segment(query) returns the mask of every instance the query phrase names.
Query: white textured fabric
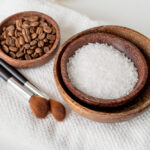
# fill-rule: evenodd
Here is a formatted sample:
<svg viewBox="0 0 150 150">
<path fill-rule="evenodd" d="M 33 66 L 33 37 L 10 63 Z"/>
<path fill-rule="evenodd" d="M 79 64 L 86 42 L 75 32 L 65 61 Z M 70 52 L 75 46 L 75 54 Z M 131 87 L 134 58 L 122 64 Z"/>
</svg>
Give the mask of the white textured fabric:
<svg viewBox="0 0 150 150">
<path fill-rule="evenodd" d="M 28 100 L 22 96 L 22 95 L 0 79 L 0 134 L 5 134 L 6 136 L 10 136 L 25 144 L 30 147 L 34 150 L 149 150 L 150 148 L 150 109 L 149 109 L 141 115 L 131 120 L 126 122 L 109 124 L 105 123 L 100 123 L 94 122 L 80 116 L 76 113 L 71 110 L 64 102 L 59 93 L 56 86 L 53 75 L 53 68 L 54 56 L 48 63 L 40 67 L 20 70 L 30 81 L 37 85 L 51 97 L 62 102 L 65 106 L 67 110 L 67 116 L 63 123 L 56 122 L 50 113 L 46 119 L 41 120 L 34 117 L 29 107 L 28 103 L 24 103 Z M 31 10 L 40 11 L 45 13 L 51 16 L 56 20 L 60 27 L 61 35 L 61 43 L 62 43 L 74 34 L 87 28 L 99 25 L 104 24 L 104 22 L 99 22 L 93 21 L 86 17 L 69 9 L 62 7 L 45 0 L 0 0 L 0 21 L 10 15 L 20 11 Z"/>
</svg>

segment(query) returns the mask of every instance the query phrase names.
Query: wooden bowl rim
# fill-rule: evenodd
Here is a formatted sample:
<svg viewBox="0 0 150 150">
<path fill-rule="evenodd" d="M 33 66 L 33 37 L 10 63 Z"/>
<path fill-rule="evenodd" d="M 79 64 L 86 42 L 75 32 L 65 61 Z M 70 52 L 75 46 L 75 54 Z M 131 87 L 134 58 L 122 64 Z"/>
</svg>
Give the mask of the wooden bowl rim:
<svg viewBox="0 0 150 150">
<path fill-rule="evenodd" d="M 83 35 L 87 33 L 94 32 L 104 32 L 108 33 L 113 31 L 112 30 L 113 29 L 114 30 L 113 33 L 116 35 L 127 37 L 123 34 L 127 31 L 128 31 L 134 35 L 139 35 L 144 42 L 144 44 L 146 44 L 150 43 L 150 41 L 149 38 L 148 38 L 142 34 L 132 29 L 125 27 L 114 25 L 103 25 L 105 26 L 100 26 L 91 28 L 76 34 L 70 39 L 65 42 L 60 48 L 56 56 L 53 70 L 54 72 L 54 76 L 56 83 L 58 89 L 65 102 L 69 105 L 69 107 L 82 116 L 94 121 L 111 123 L 114 122 L 126 121 L 126 120 L 130 119 L 135 116 L 145 109 L 150 105 L 150 98 L 142 103 L 141 103 L 135 107 L 130 107 L 132 108 L 126 111 L 121 110 L 120 112 L 109 112 L 97 111 L 84 106 L 75 101 L 66 91 L 60 81 L 59 76 L 60 72 L 57 71 L 57 66 L 59 65 L 59 61 L 61 53 L 66 46 L 66 45 L 70 43 L 72 39 L 76 39 L 76 37 L 80 37 L 80 35 Z M 137 41 L 136 37 L 133 41 L 138 44 Z M 121 29 L 120 33 L 116 32 L 116 29 L 118 30 Z M 127 38 L 131 40 L 131 36 L 127 36 L 129 37 Z M 144 47 L 147 51 L 148 47 L 145 46 Z M 111 28 L 113 28 L 112 29 L 110 30 L 107 29 Z M 149 45 L 149 51 L 150 49 L 150 44 Z"/>
<path fill-rule="evenodd" d="M 89 105 L 93 105 L 97 107 L 117 107 L 125 104 L 131 102 L 136 95 L 141 91 L 145 84 L 147 80 L 148 74 L 148 67 L 145 59 L 143 55 L 139 49 L 134 44 L 129 41 L 112 34 L 106 33 L 102 33 L 102 32 L 100 33 L 91 33 L 81 36 L 78 38 L 74 40 L 72 40 L 72 42 L 68 44 L 63 53 L 61 59 L 61 72 L 64 83 L 68 89 L 69 90 L 70 90 L 73 95 L 74 95 L 82 101 L 89 104 Z M 138 57 L 141 63 L 141 68 L 143 71 L 143 76 L 141 76 L 138 80 L 134 89 L 127 95 L 119 98 L 113 99 L 108 99 L 98 98 L 91 96 L 90 96 L 76 88 L 71 82 L 68 75 L 66 67 L 65 68 L 66 64 L 64 63 L 65 57 L 71 48 L 72 44 L 76 44 L 81 41 L 80 40 L 85 38 L 86 39 L 90 37 L 91 35 L 94 36 L 94 34 L 98 34 L 99 38 L 103 38 L 106 34 L 111 40 L 112 38 L 117 40 L 122 41 L 119 43 L 123 44 L 123 43 L 130 47 L 132 49 L 131 51 L 127 49 L 128 52 L 133 55 L 134 53 Z M 140 83 L 142 84 L 137 84 Z M 134 60 L 133 62 L 135 62 Z"/>
<path fill-rule="evenodd" d="M 34 15 L 38 16 L 42 18 L 43 18 L 43 16 L 49 19 L 46 19 L 47 22 L 52 24 L 56 31 L 56 39 L 52 47 L 49 52 L 40 57 L 37 58 L 32 60 L 18 60 L 11 57 L 4 53 L 3 50 L 0 49 L 0 57 L 10 64 L 11 65 L 15 67 L 22 68 L 22 67 L 19 66 L 22 64 L 23 64 L 23 68 L 29 67 L 35 67 L 44 63 L 45 62 L 40 63 L 41 59 L 43 62 L 44 58 L 45 60 L 51 55 L 52 55 L 59 45 L 60 41 L 60 30 L 58 25 L 55 20 L 51 17 L 41 12 L 33 11 L 22 11 L 24 12 L 19 12 L 12 15 L 3 20 L 0 24 L 0 28 L 2 28 L 4 24 L 6 24 L 10 19 L 15 18 L 14 20 L 16 20 L 15 16 L 20 17 L 27 16 L 31 14 Z M 14 64 L 11 63 L 14 62 Z M 32 64 L 31 66 L 29 65 Z"/>
</svg>

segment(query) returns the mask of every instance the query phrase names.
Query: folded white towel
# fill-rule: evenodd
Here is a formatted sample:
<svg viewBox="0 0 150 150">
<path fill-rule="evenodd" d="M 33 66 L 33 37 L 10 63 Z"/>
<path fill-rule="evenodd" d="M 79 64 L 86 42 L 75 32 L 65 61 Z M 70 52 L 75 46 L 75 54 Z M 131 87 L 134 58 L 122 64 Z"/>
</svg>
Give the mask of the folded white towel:
<svg viewBox="0 0 150 150">
<path fill-rule="evenodd" d="M 54 56 L 48 63 L 40 67 L 28 69 L 22 69 L 20 70 L 31 82 L 40 87 L 44 91 L 52 98 L 58 100 L 64 104 L 67 110 L 67 116 L 64 122 L 59 123 L 54 120 L 51 114 L 48 115 L 47 118 L 42 120 L 35 118 L 30 109 L 28 103 L 25 103 L 27 100 L 17 91 L 0 79 L 0 134 L 5 134 L 5 136 L 10 136 L 32 148 L 34 150 L 149 150 L 150 148 L 150 129 L 150 109 L 145 112 L 141 115 L 127 122 L 110 124 L 94 122 L 80 116 L 76 113 L 71 110 L 65 103 L 61 97 L 58 91 L 54 79 L 53 74 L 53 70 Z M 8 16 L 17 12 L 22 11 L 30 10 L 39 11 L 47 14 L 53 17 L 57 22 L 60 28 L 61 34 L 61 44 L 71 36 L 78 32 L 91 27 L 100 25 L 105 24 L 103 21 L 99 22 L 90 20 L 89 18 L 71 10 L 52 3 L 47 0 L 0 0 L 0 21 L 1 21 Z"/>
</svg>

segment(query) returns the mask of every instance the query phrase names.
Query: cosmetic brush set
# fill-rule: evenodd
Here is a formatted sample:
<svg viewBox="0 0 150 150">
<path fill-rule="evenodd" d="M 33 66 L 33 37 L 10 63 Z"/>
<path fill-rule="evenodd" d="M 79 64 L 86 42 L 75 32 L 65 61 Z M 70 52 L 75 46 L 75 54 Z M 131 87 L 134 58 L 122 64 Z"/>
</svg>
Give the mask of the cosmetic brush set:
<svg viewBox="0 0 150 150">
<path fill-rule="evenodd" d="M 48 114 L 50 111 L 54 117 L 57 121 L 61 121 L 64 120 L 65 116 L 65 109 L 63 105 L 59 102 L 51 99 L 47 99 L 48 97 L 45 93 L 41 91 L 27 80 L 20 72 L 5 62 L 4 60 L 0 59 L 0 77 L 7 82 L 24 94 L 29 100 L 30 108 L 31 106 L 32 111 L 37 118 L 45 118 Z"/>
</svg>

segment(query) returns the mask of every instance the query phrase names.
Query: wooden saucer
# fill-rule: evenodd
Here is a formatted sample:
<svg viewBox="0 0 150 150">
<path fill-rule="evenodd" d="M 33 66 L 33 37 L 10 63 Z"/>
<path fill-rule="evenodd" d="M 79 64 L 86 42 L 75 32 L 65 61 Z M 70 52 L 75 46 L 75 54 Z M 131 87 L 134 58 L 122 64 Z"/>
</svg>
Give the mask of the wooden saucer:
<svg viewBox="0 0 150 150">
<path fill-rule="evenodd" d="M 27 68 L 39 66 L 49 61 L 51 57 L 52 57 L 54 53 L 57 49 L 59 45 L 60 41 L 60 32 L 59 27 L 55 20 L 49 16 L 45 14 L 39 12 L 33 11 L 27 11 L 23 12 L 17 13 L 11 16 L 10 16 L 4 20 L 0 23 L 0 34 L 2 33 L 3 27 L 7 26 L 11 24 L 17 20 L 18 19 L 20 19 L 24 17 L 37 16 L 44 19 L 50 24 L 52 24 L 56 31 L 56 39 L 52 47 L 49 52 L 38 58 L 30 60 L 23 60 L 13 59 L 13 58 L 9 56 L 0 49 L 0 57 L 4 60 L 9 64 L 15 67 L 20 68 Z M 1 48 L 1 44 L 0 46 Z"/>
<path fill-rule="evenodd" d="M 60 61 L 63 53 L 67 46 L 73 41 L 84 35 L 91 33 L 96 33 L 101 32 L 113 34 L 125 39 L 131 42 L 141 50 L 147 61 L 148 67 L 149 72 L 150 70 L 150 41 L 148 38 L 141 34 L 131 29 L 123 27 L 117 26 L 102 26 L 94 28 L 93 28 L 79 33 L 75 35 L 63 44 L 58 53 L 55 61 L 54 70 L 54 74 L 56 83 L 59 91 L 62 96 L 66 102 L 71 108 L 72 109 L 81 115 L 87 118 L 95 121 L 104 122 L 117 122 L 127 120 L 138 114 L 150 105 L 150 79 L 148 74 L 148 79 L 146 84 L 141 93 L 130 103 L 119 108 L 114 109 L 109 108 L 109 109 L 102 108 L 96 109 L 92 107 L 86 106 L 86 105 L 79 102 L 78 98 L 77 98 L 71 94 L 69 90 L 68 91 L 62 79 L 60 67 Z"/>
<path fill-rule="evenodd" d="M 76 40 L 72 41 L 67 47 L 64 52 L 61 58 L 61 63 L 60 65 L 62 77 L 64 83 L 68 89 L 74 95 L 80 100 L 85 103 L 89 105 L 92 105 L 96 107 L 116 107 L 121 106 L 130 102 L 138 95 L 144 86 L 147 80 L 148 72 L 148 67 L 146 63 L 146 61 L 144 57 L 140 51 L 135 45 L 128 41 L 115 35 L 106 33 L 91 33 L 82 36 Z M 83 46 L 88 44 L 89 43 L 102 43 L 110 45 L 117 49 L 124 54 L 133 61 L 137 69 L 138 75 L 138 80 L 133 90 L 127 95 L 119 98 L 113 99 L 105 99 L 93 97 L 86 94 L 80 90 L 75 87 L 70 80 L 68 75 L 67 68 L 67 64 L 69 60 L 70 57 L 74 55 L 77 50 Z"/>
</svg>

